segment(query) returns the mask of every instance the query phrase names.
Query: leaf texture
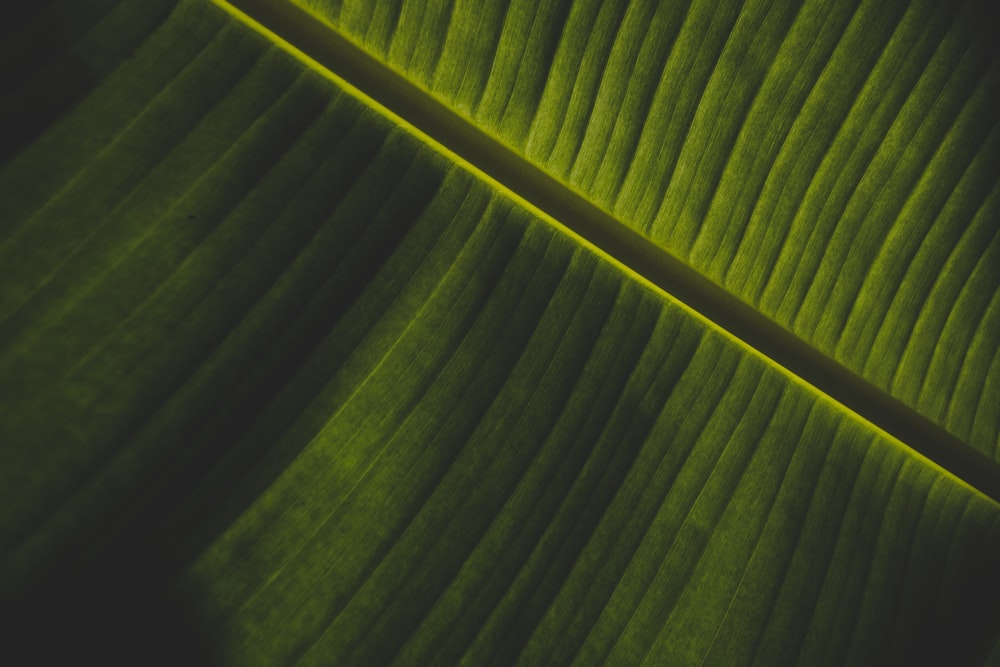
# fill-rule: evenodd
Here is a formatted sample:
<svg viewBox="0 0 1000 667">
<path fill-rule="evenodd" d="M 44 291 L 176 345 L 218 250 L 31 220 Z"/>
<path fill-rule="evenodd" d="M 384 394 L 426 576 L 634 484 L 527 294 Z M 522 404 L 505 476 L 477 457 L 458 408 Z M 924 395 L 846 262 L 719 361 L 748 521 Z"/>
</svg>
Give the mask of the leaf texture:
<svg viewBox="0 0 1000 667">
<path fill-rule="evenodd" d="M 991 41 L 998 26 L 990 4 L 976 0 L 962 3 L 809 0 L 805 3 L 765 0 L 742 3 L 567 0 L 556 2 L 469 0 L 426 2 L 422 0 L 298 0 L 322 18 L 516 150 L 802 338 L 991 457 L 1000 457 L 1000 280 L 997 264 L 1000 62 Z"/>
<path fill-rule="evenodd" d="M 394 120 L 215 5 L 201 0 L 121 0 L 89 3 L 54 2 L 27 9 L 3 44 L 13 54 L 44 38 L 38 57 L 8 66 L 4 113 L 34 136 L 5 135 L 9 156 L 0 167 L 0 392 L 0 596 L 12 665 L 101 656 L 105 664 L 359 665 L 492 664 L 986 664 L 1000 652 L 1000 506 L 759 355 Z M 344 5 L 337 19 L 418 66 L 432 72 L 427 30 L 386 32 L 387 4 Z M 506 15 L 531 26 L 577 17 L 584 6 L 554 3 L 537 16 L 515 2 Z M 397 22 L 457 30 L 458 6 L 444 23 L 434 5 L 405 4 Z M 608 5 L 593 20 L 662 21 L 683 36 L 683 17 Z M 501 62 L 530 93 L 538 61 Z M 717 29 L 751 19 L 719 13 Z M 515 85 L 504 108 L 526 108 Z M 545 39 L 526 29 L 524 49 Z"/>
</svg>

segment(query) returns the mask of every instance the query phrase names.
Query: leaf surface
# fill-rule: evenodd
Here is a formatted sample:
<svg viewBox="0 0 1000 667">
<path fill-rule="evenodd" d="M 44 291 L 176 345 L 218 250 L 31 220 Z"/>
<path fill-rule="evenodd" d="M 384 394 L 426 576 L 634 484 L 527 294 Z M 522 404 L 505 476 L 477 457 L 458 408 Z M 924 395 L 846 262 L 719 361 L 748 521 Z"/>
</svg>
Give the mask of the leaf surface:
<svg viewBox="0 0 1000 667">
<path fill-rule="evenodd" d="M 15 665 L 94 656 L 124 664 L 987 664 L 1000 651 L 1000 505 L 739 340 L 302 56 L 258 31 L 250 20 L 203 0 L 88 3 L 48 2 L 23 11 L 3 47 L 15 53 L 45 36 L 39 56 L 8 67 L 4 109 L 34 136 L 6 135 L 7 158 L 0 167 L 0 392 L 0 598 Z M 504 31 L 472 30 L 465 4 L 345 4 L 329 18 L 426 84 L 439 80 L 478 100 L 490 131 L 527 142 L 545 97 L 574 97 L 539 78 L 571 55 L 596 61 L 590 43 L 618 67 L 646 72 L 649 52 L 670 59 L 660 34 L 719 50 L 702 76 L 721 77 L 738 34 L 756 35 L 759 50 L 779 52 L 807 10 L 844 23 L 862 9 L 765 6 L 698 18 L 696 5 L 675 16 L 657 5 L 577 3 L 484 10 L 479 28 L 503 19 Z M 639 44 L 592 33 L 585 47 L 552 40 L 552 26 L 552 25 L 650 28 Z M 488 69 L 473 56 L 460 80 L 451 68 L 462 39 L 501 44 Z M 697 131 L 692 123 L 688 140 L 737 156 L 739 128 Z M 724 80 L 752 109 L 752 81 L 753 61 Z M 614 76 L 625 100 L 651 86 Z M 897 15 L 872 5 L 871 31 Z M 963 187 L 991 188 L 982 165 Z M 605 118 L 607 136 L 635 132 Z M 995 342 L 983 328 L 969 354 Z M 969 281 L 941 278 L 970 298 Z M 925 175 L 928 191 L 955 187 Z M 705 183 L 691 175 L 692 203 Z M 697 78 L 697 64 L 672 65 Z"/>
</svg>

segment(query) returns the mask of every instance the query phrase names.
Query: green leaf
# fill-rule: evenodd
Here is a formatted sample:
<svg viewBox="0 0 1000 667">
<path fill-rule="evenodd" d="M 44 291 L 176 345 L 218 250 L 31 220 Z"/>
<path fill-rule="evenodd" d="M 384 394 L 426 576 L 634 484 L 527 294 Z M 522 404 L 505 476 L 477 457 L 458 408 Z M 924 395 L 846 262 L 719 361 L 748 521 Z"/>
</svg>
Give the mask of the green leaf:
<svg viewBox="0 0 1000 667">
<path fill-rule="evenodd" d="M 996 392 L 1000 330 L 996 260 L 996 166 L 1000 144 L 995 109 L 1000 102 L 999 69 L 991 42 L 996 23 L 983 3 L 859 2 L 841 1 L 717 3 L 595 2 L 419 2 L 311 0 L 300 3 L 532 161 L 830 356 L 994 458 L 1000 456 L 1000 414 Z"/>
<path fill-rule="evenodd" d="M 11 11 L 3 26 L 3 146 L 0 181 L 0 596 L 11 664 L 86 662 L 133 664 L 991 664 L 1000 654 L 1000 505 L 985 494 L 995 465 L 981 455 L 982 477 L 967 466 L 974 451 L 998 455 L 997 348 L 995 60 L 985 6 L 862 2 L 752 3 L 558 2 L 316 2 L 302 33 L 281 32 L 292 5 L 246 2 L 257 22 L 225 3 L 205 0 L 51 0 Z M 753 317 L 787 326 L 814 361 L 824 353 L 890 396 L 946 429 L 957 458 L 932 462 L 886 430 L 877 409 L 863 416 L 774 355 L 739 340 Z M 405 85 L 375 62 L 370 99 L 340 78 L 359 66 L 318 53 L 345 35 L 436 96 L 452 111 L 405 92 L 407 119 L 382 106 Z M 477 153 L 451 118 L 454 110 L 490 135 Z M 698 276 L 677 257 L 718 284 L 689 299 Z M 443 135 L 427 137 L 418 114 L 437 116 Z M 501 157 L 522 179 L 491 167 Z"/>
</svg>

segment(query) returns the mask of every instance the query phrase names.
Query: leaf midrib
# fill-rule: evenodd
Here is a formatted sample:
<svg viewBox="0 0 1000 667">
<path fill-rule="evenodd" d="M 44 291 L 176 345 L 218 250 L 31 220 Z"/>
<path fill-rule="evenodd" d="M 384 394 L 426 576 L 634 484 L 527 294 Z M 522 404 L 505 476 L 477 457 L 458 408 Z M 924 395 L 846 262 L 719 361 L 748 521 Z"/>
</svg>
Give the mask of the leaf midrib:
<svg viewBox="0 0 1000 667">
<path fill-rule="evenodd" d="M 367 52 L 323 19 L 287 0 L 212 0 L 220 6 L 327 76 L 356 89 L 362 97 L 466 168 L 489 181 L 557 227 L 578 238 L 640 280 L 649 283 L 814 389 L 996 501 L 1000 501 L 1000 465 L 906 404 L 871 383 L 709 279 L 564 184 Z"/>
</svg>

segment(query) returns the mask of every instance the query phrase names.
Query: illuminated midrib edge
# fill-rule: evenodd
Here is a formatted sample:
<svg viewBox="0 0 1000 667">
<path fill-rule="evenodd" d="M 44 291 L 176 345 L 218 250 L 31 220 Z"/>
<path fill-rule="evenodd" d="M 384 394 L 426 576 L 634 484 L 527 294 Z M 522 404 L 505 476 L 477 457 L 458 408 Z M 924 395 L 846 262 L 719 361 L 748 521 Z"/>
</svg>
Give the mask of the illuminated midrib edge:
<svg viewBox="0 0 1000 667">
<path fill-rule="evenodd" d="M 794 382 L 846 410 L 884 434 L 892 444 L 911 452 L 956 481 L 1000 503 L 1000 465 L 918 412 L 834 360 L 624 224 L 438 100 L 356 44 L 326 20 L 291 0 L 210 0 L 218 6 L 433 149 L 445 155 L 545 221 L 715 329 L 740 346 L 767 359 Z"/>
</svg>

